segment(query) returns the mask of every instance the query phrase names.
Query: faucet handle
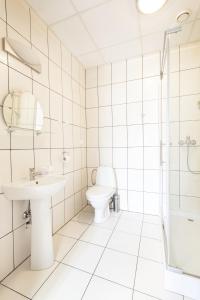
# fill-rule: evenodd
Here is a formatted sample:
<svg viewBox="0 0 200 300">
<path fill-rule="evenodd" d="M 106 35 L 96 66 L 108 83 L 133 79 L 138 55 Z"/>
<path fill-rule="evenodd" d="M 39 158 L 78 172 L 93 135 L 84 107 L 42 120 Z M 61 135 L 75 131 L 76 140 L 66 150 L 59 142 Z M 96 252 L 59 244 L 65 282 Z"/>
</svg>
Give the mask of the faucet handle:
<svg viewBox="0 0 200 300">
<path fill-rule="evenodd" d="M 34 180 L 35 178 L 35 168 L 29 168 L 29 174 L 30 180 Z"/>
</svg>

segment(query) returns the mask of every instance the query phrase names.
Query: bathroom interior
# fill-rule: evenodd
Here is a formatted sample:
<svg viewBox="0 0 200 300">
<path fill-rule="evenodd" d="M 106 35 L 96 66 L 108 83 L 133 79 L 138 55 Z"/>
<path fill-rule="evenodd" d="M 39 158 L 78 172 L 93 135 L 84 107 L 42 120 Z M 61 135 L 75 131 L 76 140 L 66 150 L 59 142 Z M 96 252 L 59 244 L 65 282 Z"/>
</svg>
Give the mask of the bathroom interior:
<svg viewBox="0 0 200 300">
<path fill-rule="evenodd" d="M 200 0 L 0 0 L 0 300 L 192 300 L 200 300 L 200 94 Z"/>
</svg>

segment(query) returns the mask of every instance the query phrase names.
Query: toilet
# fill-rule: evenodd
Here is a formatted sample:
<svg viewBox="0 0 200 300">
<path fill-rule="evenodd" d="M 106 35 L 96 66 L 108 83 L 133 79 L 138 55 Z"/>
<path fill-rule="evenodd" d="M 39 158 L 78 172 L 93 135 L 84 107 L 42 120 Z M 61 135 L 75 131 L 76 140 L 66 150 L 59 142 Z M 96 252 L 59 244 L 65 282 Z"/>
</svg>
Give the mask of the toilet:
<svg viewBox="0 0 200 300">
<path fill-rule="evenodd" d="M 100 166 L 97 170 L 96 179 L 96 184 L 88 189 L 86 193 L 86 197 L 89 202 L 92 206 L 94 208 L 95 212 L 94 222 L 97 223 L 101 223 L 105 221 L 110 215 L 109 203 L 111 202 L 111 199 L 115 193 L 117 188 L 116 179 L 115 173 L 113 168 L 111 167 Z"/>
</svg>

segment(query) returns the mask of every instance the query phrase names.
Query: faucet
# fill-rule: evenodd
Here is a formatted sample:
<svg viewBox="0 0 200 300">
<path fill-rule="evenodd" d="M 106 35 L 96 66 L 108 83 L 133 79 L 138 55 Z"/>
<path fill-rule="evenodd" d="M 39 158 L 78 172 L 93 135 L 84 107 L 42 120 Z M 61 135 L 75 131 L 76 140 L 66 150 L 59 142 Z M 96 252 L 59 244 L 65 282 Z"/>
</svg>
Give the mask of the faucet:
<svg viewBox="0 0 200 300">
<path fill-rule="evenodd" d="M 31 181 L 35 180 L 35 177 L 39 175 L 42 175 L 41 172 L 36 172 L 35 168 L 29 168 L 29 176 Z"/>
</svg>

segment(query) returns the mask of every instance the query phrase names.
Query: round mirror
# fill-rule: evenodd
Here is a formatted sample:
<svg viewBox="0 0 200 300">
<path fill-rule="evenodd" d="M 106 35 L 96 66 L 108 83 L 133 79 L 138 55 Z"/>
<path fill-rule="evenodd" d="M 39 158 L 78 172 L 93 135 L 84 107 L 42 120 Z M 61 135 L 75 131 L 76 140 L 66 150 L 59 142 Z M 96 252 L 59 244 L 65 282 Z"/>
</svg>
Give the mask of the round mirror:
<svg viewBox="0 0 200 300">
<path fill-rule="evenodd" d="M 3 104 L 3 115 L 6 125 L 10 128 L 18 128 L 30 130 L 41 131 L 41 130 L 43 126 L 43 112 L 40 104 L 36 99 L 34 95 L 28 92 L 12 92 L 14 93 L 9 93 L 6 97 Z"/>
</svg>

